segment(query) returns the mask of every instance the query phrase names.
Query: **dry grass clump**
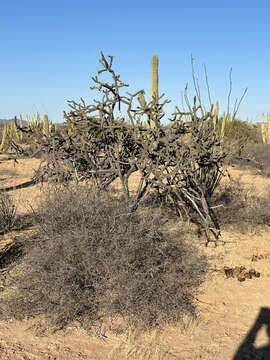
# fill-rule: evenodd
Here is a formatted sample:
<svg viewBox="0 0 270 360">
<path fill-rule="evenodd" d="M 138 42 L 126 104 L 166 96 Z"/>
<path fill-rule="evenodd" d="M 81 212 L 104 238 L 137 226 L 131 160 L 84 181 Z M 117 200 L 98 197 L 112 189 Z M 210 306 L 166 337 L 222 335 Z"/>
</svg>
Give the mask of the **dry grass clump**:
<svg viewBox="0 0 270 360">
<path fill-rule="evenodd" d="M 17 219 L 17 208 L 14 202 L 13 198 L 3 191 L 1 194 L 0 192 L 0 231 L 8 231 L 12 229 Z"/>
<path fill-rule="evenodd" d="M 149 333 L 148 336 L 137 328 L 133 329 L 129 327 L 126 332 L 120 337 L 120 342 L 111 352 L 108 357 L 109 360 L 114 360 L 119 359 L 119 354 L 123 353 L 126 357 L 124 358 L 131 358 L 141 360 L 168 360 L 176 357 L 170 353 L 162 343 L 164 342 L 162 337 L 162 333 L 159 333 L 156 329 Z"/>
<path fill-rule="evenodd" d="M 255 189 L 247 189 L 242 186 L 239 180 L 231 180 L 228 184 L 220 186 L 220 188 L 213 200 L 212 206 L 218 206 L 216 209 L 217 218 L 221 227 L 228 230 L 228 226 L 232 228 L 235 231 L 240 231 L 242 234 L 257 226 L 270 226 L 270 187 L 268 190 L 266 196 L 262 197 L 257 194 Z"/>
<path fill-rule="evenodd" d="M 96 321 L 108 316 L 121 316 L 131 325 L 139 325 L 149 329 L 163 323 L 178 321 L 185 314 L 196 314 L 193 300 L 199 286 L 204 279 L 207 268 L 207 260 L 191 244 L 187 247 L 184 241 L 184 234 L 180 234 L 178 239 L 163 233 L 159 229 L 161 219 L 152 215 L 150 211 L 143 216 L 128 213 L 128 208 L 124 202 L 103 192 L 94 192 L 83 186 L 56 188 L 45 193 L 36 215 L 36 221 L 40 226 L 39 232 L 25 238 L 24 254 L 17 268 L 17 273 L 11 282 L 14 288 L 0 299 L 1 309 L 1 318 L 7 319 L 11 318 L 24 319 L 40 314 L 44 315 L 50 327 L 54 329 L 61 329 L 74 320 L 78 320 L 84 327 L 88 327 Z"/>
</svg>

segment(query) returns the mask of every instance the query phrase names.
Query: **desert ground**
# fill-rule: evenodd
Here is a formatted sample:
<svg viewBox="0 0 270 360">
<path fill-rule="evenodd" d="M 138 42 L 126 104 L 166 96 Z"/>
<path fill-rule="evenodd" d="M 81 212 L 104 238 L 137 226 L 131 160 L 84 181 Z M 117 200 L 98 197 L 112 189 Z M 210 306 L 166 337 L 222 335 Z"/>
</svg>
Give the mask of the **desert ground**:
<svg viewBox="0 0 270 360">
<path fill-rule="evenodd" d="M 201 285 L 199 296 L 195 300 L 199 315 L 197 321 L 185 316 L 180 324 L 165 325 L 150 332 L 128 331 L 118 334 L 111 331 L 110 323 L 104 322 L 101 328 L 97 329 L 90 335 L 76 324 L 55 333 L 38 334 L 35 325 L 39 319 L 35 318 L 22 321 L 0 321 L 0 360 L 65 360 L 88 359 L 92 360 L 121 359 L 164 359 L 197 360 L 270 359 L 270 318 L 265 318 L 265 323 L 254 330 L 254 338 L 253 349 L 247 350 L 247 357 L 236 357 L 237 351 L 254 326 L 262 309 L 270 311 L 270 224 L 247 227 L 245 232 L 234 229 L 222 229 L 221 238 L 225 243 L 219 243 L 217 247 L 211 246 L 206 247 L 202 242 L 195 238 L 193 240 L 201 250 L 205 252 L 211 264 L 211 270 L 207 275 L 206 281 Z M 1 189 L 19 185 L 30 180 L 34 170 L 39 166 L 40 159 L 22 159 L 16 164 L 5 155 L 1 155 L 0 184 Z M 238 179 L 243 186 L 262 197 L 266 196 L 270 178 L 265 177 L 249 169 L 243 171 L 235 167 L 229 169 L 233 179 Z M 42 193 L 39 184 L 9 191 L 18 206 L 18 214 L 25 215 L 31 211 L 30 204 L 34 210 Z M 1 234 L 0 245 L 0 283 L 2 291 L 5 290 L 4 276 L 8 267 L 15 264 L 4 265 L 3 258 L 5 252 L 22 233 L 36 230 L 27 225 L 24 229 L 16 230 Z M 243 266 L 248 270 L 255 269 L 261 276 L 241 281 L 236 277 L 226 277 L 224 266 L 231 268 Z M 168 224 L 168 231 L 181 231 L 181 223 Z M 268 355 L 260 355 L 263 347 L 268 348 Z M 136 173 L 131 181 L 137 182 Z M 117 188 L 117 182 L 113 185 Z"/>
</svg>

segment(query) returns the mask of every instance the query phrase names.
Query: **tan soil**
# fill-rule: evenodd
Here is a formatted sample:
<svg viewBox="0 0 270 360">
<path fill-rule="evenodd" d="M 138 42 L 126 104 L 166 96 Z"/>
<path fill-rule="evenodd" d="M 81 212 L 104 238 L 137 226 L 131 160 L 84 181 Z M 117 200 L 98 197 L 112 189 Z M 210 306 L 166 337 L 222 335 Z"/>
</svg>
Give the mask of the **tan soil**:
<svg viewBox="0 0 270 360">
<path fill-rule="evenodd" d="M 246 235 L 223 231 L 222 238 L 227 244 L 216 248 L 199 245 L 208 256 L 213 268 L 221 269 L 224 265 L 229 266 L 244 266 L 248 269 L 254 268 L 261 274 L 260 278 L 248 280 L 241 282 L 233 278 L 227 279 L 224 273 L 214 270 L 209 273 L 206 281 L 201 287 L 201 292 L 197 300 L 197 304 L 200 315 L 199 319 L 195 322 L 187 317 L 178 325 L 164 327 L 158 331 L 147 334 L 140 334 L 136 337 L 134 333 L 118 335 L 111 333 L 105 324 L 106 338 L 100 337 L 98 330 L 95 336 L 90 336 L 82 329 L 75 325 L 63 331 L 38 337 L 33 330 L 33 326 L 37 323 L 38 319 L 0 323 L 0 360 L 48 360 L 89 359 L 93 360 L 102 359 L 174 359 L 193 360 L 197 359 L 210 360 L 228 360 L 233 359 L 235 353 L 254 323 L 262 307 L 270 308 L 270 255 L 270 229 L 266 227 L 259 230 L 254 229 Z M 1 154 L 0 188 L 16 185 L 30 180 L 33 170 L 37 168 L 40 161 L 36 159 L 28 159 L 22 160 L 14 167 L 13 160 L 7 160 Z M 39 185 L 8 192 L 14 197 L 18 204 L 20 213 L 26 213 L 30 211 L 29 204 L 35 207 L 41 194 Z M 247 186 L 253 185 L 258 193 L 263 197 L 265 186 L 269 186 L 270 180 L 248 171 L 242 172 L 234 168 L 230 170 L 233 178 L 240 177 L 241 182 Z M 270 343 L 264 326 L 256 338 L 255 346 L 260 347 Z M 0 250 L 10 242 L 15 234 L 11 232 L 3 236 L 0 243 Z M 181 231 L 180 225 L 175 224 L 174 230 Z M 138 178 L 135 174 L 131 181 L 135 184 Z M 257 261 L 251 261 L 253 255 L 259 256 Z M 255 355 L 251 355 L 249 359 L 256 359 Z M 135 355 L 129 358 L 129 352 Z M 166 352 L 166 357 L 161 356 Z M 116 181 L 115 186 L 119 186 Z M 147 353 L 152 354 L 147 357 Z"/>
</svg>

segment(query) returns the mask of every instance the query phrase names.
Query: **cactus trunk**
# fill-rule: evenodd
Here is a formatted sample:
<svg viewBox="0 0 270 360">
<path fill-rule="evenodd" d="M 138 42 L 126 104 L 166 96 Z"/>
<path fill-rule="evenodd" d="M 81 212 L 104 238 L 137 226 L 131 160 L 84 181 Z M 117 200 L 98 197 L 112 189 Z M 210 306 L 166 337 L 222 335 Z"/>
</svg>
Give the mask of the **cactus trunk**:
<svg viewBox="0 0 270 360">
<path fill-rule="evenodd" d="M 158 99 L 158 80 L 159 82 L 158 75 L 158 56 L 154 55 L 152 58 L 151 78 L 151 86 L 150 101 L 152 101 L 157 97 Z M 147 104 L 146 103 L 145 98 L 143 93 L 138 94 L 138 100 L 142 108 L 145 108 Z M 148 119 L 148 124 L 146 125 L 152 128 L 156 126 L 156 122 L 159 120 L 155 118 L 156 114 L 152 114 L 153 119 Z"/>
<path fill-rule="evenodd" d="M 261 131 L 262 139 L 263 143 L 269 144 L 270 142 L 270 115 L 267 114 L 266 117 L 266 124 L 264 121 L 264 112 L 262 115 Z"/>
<path fill-rule="evenodd" d="M 152 63 L 151 80 L 151 101 L 154 101 L 155 98 L 158 98 L 158 56 L 156 55 L 154 55 L 152 59 Z M 153 114 L 154 120 L 151 120 L 150 123 L 150 127 L 152 128 L 156 126 L 156 123 L 157 119 L 155 119 L 155 115 L 157 114 Z"/>
</svg>

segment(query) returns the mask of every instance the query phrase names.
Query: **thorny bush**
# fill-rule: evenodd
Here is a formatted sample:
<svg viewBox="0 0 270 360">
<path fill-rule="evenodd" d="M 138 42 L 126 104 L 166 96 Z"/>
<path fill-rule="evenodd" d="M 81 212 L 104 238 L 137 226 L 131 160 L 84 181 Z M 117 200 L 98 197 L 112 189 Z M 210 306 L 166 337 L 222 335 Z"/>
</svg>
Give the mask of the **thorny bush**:
<svg viewBox="0 0 270 360">
<path fill-rule="evenodd" d="M 129 325 L 138 325 L 151 328 L 159 324 L 178 321 L 186 312 L 196 316 L 194 297 L 207 272 L 207 261 L 204 255 L 199 255 L 198 251 L 184 240 L 184 231 L 177 239 L 170 235 L 166 235 L 159 229 L 160 217 L 155 217 L 151 214 L 140 216 L 136 213 L 130 213 L 127 204 L 103 191 L 94 193 L 89 187 L 78 185 L 76 187 L 58 188 L 45 194 L 36 212 L 37 225 L 41 228 L 36 234 L 25 237 L 23 255 L 18 263 L 16 272 L 10 280 L 10 290 L 6 293 L 2 293 L 0 303 L 0 318 L 5 319 L 25 319 L 42 314 L 50 328 L 56 330 L 62 328 L 76 320 L 86 329 L 107 317 L 123 317 Z"/>
<path fill-rule="evenodd" d="M 87 105 L 82 98 L 80 104 L 69 100 L 70 112 L 64 114 L 68 126 L 66 130 L 51 135 L 47 139 L 28 128 L 19 128 L 30 136 L 46 156 L 35 176 L 36 181 L 49 179 L 59 182 L 66 182 L 72 179 L 79 181 L 87 180 L 101 189 L 105 189 L 117 178 L 121 180 L 123 194 L 130 207 L 130 211 L 135 211 L 144 199 L 154 190 L 173 204 L 180 217 L 197 222 L 205 232 L 207 241 L 217 241 L 220 233 L 219 226 L 209 202 L 223 175 L 222 166 L 226 157 L 231 150 L 222 144 L 213 127 L 213 104 L 209 112 L 205 112 L 200 100 L 195 95 L 192 107 L 185 95 L 188 111 L 182 113 L 177 106 L 169 121 L 171 126 L 163 127 L 160 122 L 165 114 L 162 107 L 170 101 L 160 102 L 164 94 L 134 109 L 133 102 L 143 90 L 124 96 L 120 94 L 120 89 L 126 86 L 112 68 L 113 56 L 107 60 L 101 51 L 100 63 L 104 66 L 92 80 L 96 83 L 91 89 L 97 89 L 102 95 L 102 99 L 94 101 L 95 105 Z M 129 180 L 133 172 L 138 172 L 140 178 L 135 192 L 131 192 Z M 121 111 L 121 106 L 127 107 L 128 121 L 116 115 L 116 110 Z M 112 83 L 102 82 L 98 76 L 104 72 L 112 76 Z M 142 123 L 143 117 L 147 117 L 148 127 Z M 155 127 L 150 126 L 154 121 Z"/>
</svg>

